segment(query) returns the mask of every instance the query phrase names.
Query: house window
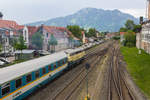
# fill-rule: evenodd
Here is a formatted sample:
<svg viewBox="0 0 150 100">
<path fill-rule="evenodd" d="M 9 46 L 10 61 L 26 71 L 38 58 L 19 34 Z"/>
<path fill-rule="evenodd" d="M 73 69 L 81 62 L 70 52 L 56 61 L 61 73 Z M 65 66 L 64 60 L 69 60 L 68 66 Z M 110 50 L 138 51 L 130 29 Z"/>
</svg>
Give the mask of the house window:
<svg viewBox="0 0 150 100">
<path fill-rule="evenodd" d="M 31 82 L 32 78 L 32 75 L 30 74 L 26 76 L 26 81 L 27 83 Z"/>
<path fill-rule="evenodd" d="M 42 68 L 42 74 L 45 74 L 46 72 L 46 68 Z"/>
<path fill-rule="evenodd" d="M 15 85 L 17 89 L 18 88 L 22 86 L 22 79 L 20 79 L 22 78 L 18 79 L 15 81 Z"/>
<path fill-rule="evenodd" d="M 35 72 L 35 77 L 36 79 L 40 77 L 39 70 Z"/>
<path fill-rule="evenodd" d="M 46 33 L 46 37 L 48 38 L 48 33 Z"/>
<path fill-rule="evenodd" d="M 3 96 L 9 93 L 10 91 L 10 83 L 8 83 L 2 86 L 2 96 Z"/>
<path fill-rule="evenodd" d="M 24 34 L 25 40 L 26 42 L 26 29 L 25 31 L 25 36 Z"/>
</svg>

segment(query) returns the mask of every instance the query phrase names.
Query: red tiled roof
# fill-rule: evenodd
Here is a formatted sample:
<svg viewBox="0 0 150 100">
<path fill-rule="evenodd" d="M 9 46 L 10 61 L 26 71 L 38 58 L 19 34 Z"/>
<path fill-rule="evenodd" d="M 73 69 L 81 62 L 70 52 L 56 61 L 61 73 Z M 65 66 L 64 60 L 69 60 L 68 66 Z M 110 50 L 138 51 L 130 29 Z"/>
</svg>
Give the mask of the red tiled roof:
<svg viewBox="0 0 150 100">
<path fill-rule="evenodd" d="M 55 27 L 58 29 L 62 31 L 66 31 L 67 32 L 69 36 L 73 36 L 73 35 L 67 28 L 63 27 Z"/>
<path fill-rule="evenodd" d="M 53 34 L 53 33 L 52 29 L 56 28 L 52 26 L 44 26 L 43 24 L 43 29 L 44 29 L 48 32 L 52 34 Z"/>
<path fill-rule="evenodd" d="M 19 30 L 24 28 L 24 25 L 19 25 L 15 27 L 17 28 L 15 29 L 18 29 Z"/>
<path fill-rule="evenodd" d="M 60 37 L 68 37 L 73 34 L 65 28 L 63 27 L 49 26 L 47 26 L 43 25 L 43 29 L 44 29 L 48 32 L 55 35 L 55 36 Z M 65 31 L 67 34 L 64 34 Z"/>
<path fill-rule="evenodd" d="M 0 18 L 0 28 L 7 28 L 12 30 L 14 35 L 17 35 L 17 30 L 22 29 L 23 29 L 24 26 L 18 25 L 15 21 L 5 20 L 1 20 Z M 10 35 L 10 32 L 8 31 L 5 32 L 6 35 Z"/>
<path fill-rule="evenodd" d="M 63 27 L 55 27 L 58 29 L 62 31 L 66 31 L 69 36 L 74 38 L 76 40 L 81 40 L 79 39 L 72 34 L 72 32 L 70 32 L 67 28 Z"/>
<path fill-rule="evenodd" d="M 120 32 L 120 35 L 123 35 L 127 32 Z"/>
<path fill-rule="evenodd" d="M 37 31 L 38 27 L 34 26 L 27 26 L 29 34 L 30 35 L 32 35 Z"/>
<path fill-rule="evenodd" d="M 0 28 L 9 28 L 13 30 L 13 34 L 16 35 L 17 35 L 17 30 L 23 29 L 25 27 L 22 25 L 18 25 L 15 21 L 7 20 L 1 20 L 0 18 Z M 6 31 L 6 35 L 9 35 L 9 33 L 10 32 Z"/>
<path fill-rule="evenodd" d="M 50 34 L 53 34 L 58 37 L 70 37 L 70 36 L 74 38 L 75 40 L 79 40 L 79 39 L 73 36 L 73 35 L 67 28 L 63 27 L 49 26 L 48 26 L 43 25 L 38 27 L 32 26 L 26 26 L 28 27 L 29 35 L 32 35 L 41 27 L 45 30 Z M 64 34 L 65 31 L 67 34 Z"/>
<path fill-rule="evenodd" d="M 7 20 L 0 20 L 0 28 L 10 28 L 18 30 L 25 28 L 24 27 L 23 25 L 18 25 L 15 21 Z"/>
<path fill-rule="evenodd" d="M 120 35 L 123 35 L 127 33 L 128 32 L 120 32 Z M 131 33 L 135 34 L 137 33 L 133 32 Z"/>
<path fill-rule="evenodd" d="M 17 28 L 15 27 L 19 25 L 14 21 L 4 20 L 0 20 L 0 27 L 3 28 Z"/>
</svg>

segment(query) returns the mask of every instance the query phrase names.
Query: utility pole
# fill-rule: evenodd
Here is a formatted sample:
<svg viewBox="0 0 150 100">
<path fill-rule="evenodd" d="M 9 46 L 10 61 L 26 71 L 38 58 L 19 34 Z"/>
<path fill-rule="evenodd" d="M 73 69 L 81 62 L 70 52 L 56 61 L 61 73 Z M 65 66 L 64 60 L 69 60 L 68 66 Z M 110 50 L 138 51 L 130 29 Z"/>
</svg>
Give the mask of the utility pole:
<svg viewBox="0 0 150 100">
<path fill-rule="evenodd" d="M 139 54 L 141 54 L 141 50 L 142 40 L 142 30 L 144 29 L 141 28 L 141 29 L 139 33 Z M 142 28 L 143 19 L 143 17 L 140 17 L 140 24 L 141 26 Z"/>
<path fill-rule="evenodd" d="M 2 42 L 4 50 L 4 56 L 6 60 L 6 39 L 5 32 L 3 32 L 2 37 Z"/>
<path fill-rule="evenodd" d="M 146 0 L 148 1 L 148 8 L 147 6 L 148 14 L 148 20 L 150 20 L 150 0 Z"/>
<path fill-rule="evenodd" d="M 88 91 L 88 71 L 90 67 L 90 64 L 86 63 L 85 68 L 86 66 L 86 81 L 87 93 L 87 97 L 86 95 L 85 100 L 90 100 L 89 94 Z"/>
</svg>

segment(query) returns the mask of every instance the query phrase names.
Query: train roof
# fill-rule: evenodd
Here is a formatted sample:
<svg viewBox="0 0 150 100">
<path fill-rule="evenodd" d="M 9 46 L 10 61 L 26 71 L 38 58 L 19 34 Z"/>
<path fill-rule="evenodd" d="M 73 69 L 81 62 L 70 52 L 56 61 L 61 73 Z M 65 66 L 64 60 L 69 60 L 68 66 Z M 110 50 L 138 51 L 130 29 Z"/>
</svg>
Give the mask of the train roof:
<svg viewBox="0 0 150 100">
<path fill-rule="evenodd" d="M 85 49 L 81 47 L 80 48 L 70 49 L 69 49 L 64 52 L 71 54 L 79 51 L 83 51 Z"/>
<path fill-rule="evenodd" d="M 35 70 L 37 70 L 42 67 L 55 62 L 62 59 L 67 57 L 66 53 L 64 52 L 58 52 L 56 53 L 42 57 L 27 61 L 22 63 L 17 63 L 19 64 L 12 65 L 8 67 L 2 68 L 0 70 L 0 84 L 2 84 L 6 82 L 16 78 L 23 75 L 31 72 Z"/>
</svg>

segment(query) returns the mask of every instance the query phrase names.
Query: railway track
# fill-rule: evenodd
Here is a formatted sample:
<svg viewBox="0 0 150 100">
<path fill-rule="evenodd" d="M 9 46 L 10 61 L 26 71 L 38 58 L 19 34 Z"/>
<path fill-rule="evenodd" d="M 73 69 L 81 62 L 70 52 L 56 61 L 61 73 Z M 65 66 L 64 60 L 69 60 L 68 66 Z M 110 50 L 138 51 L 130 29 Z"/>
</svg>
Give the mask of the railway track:
<svg viewBox="0 0 150 100">
<path fill-rule="evenodd" d="M 62 89 L 62 90 L 57 93 L 57 95 L 51 100 L 61 100 L 59 99 L 64 100 L 68 100 L 80 85 L 85 79 L 86 77 L 86 69 L 83 67 L 82 71 L 73 79 L 72 80 L 67 86 L 66 84 L 66 87 Z M 88 72 L 88 73 L 93 72 L 91 71 L 95 68 L 93 67 L 96 66 L 99 62 L 100 61 L 102 56 L 104 56 L 107 51 L 107 49 L 105 49 L 103 50 L 99 54 L 97 53 L 93 53 L 94 55 L 93 54 L 94 58 L 88 63 L 91 63 L 91 67 Z M 84 64 L 83 66 L 85 66 Z M 74 84 L 75 83 L 77 84 Z M 68 92 L 69 91 L 71 92 Z"/>
<path fill-rule="evenodd" d="M 124 69 L 120 66 L 119 61 L 119 52 L 120 48 L 119 45 L 114 45 L 113 50 L 112 48 L 111 56 L 109 62 L 110 62 L 109 65 L 110 65 L 108 71 L 108 98 L 106 99 L 111 100 L 136 100 L 135 96 L 134 95 L 131 90 L 126 81 L 126 77 L 124 71 Z"/>
<path fill-rule="evenodd" d="M 47 85 L 42 87 L 42 89 L 40 89 L 27 98 L 25 99 L 30 100 L 41 100 L 41 99 L 45 100 L 49 99 L 47 100 L 53 100 L 57 99 L 57 98 L 59 95 L 59 93 L 67 88 L 68 88 L 69 84 L 74 83 L 74 79 L 75 81 L 80 75 L 81 77 L 83 72 L 84 74 L 85 70 L 85 63 L 91 63 L 95 62 L 95 59 L 97 59 L 99 55 L 103 55 L 103 53 L 107 51 L 107 49 L 103 49 L 103 48 L 107 48 L 110 46 L 111 42 L 107 43 L 101 44 L 101 46 L 98 46 L 89 50 L 86 51 L 87 55 L 85 56 L 85 60 L 80 64 L 78 65 L 74 68 L 63 75 L 58 79 L 54 80 L 54 81 Z M 71 93 L 71 91 L 69 90 L 67 94 L 68 95 L 65 95 L 66 99 L 70 96 L 69 95 L 68 93 Z M 80 83 L 79 79 L 78 82 L 79 83 Z M 66 93 L 61 92 L 64 94 Z M 77 84 L 76 87 L 78 87 Z M 62 97 L 61 100 L 63 100 Z M 104 47 L 102 48 L 100 47 Z M 82 80 L 84 80 L 83 78 Z M 72 88 L 74 88 L 73 86 Z M 65 100 L 65 98 L 63 99 Z M 60 100 L 59 98 L 58 100 Z M 72 90 L 73 92 L 73 89 Z M 71 94 L 70 95 L 71 97 Z"/>
</svg>

